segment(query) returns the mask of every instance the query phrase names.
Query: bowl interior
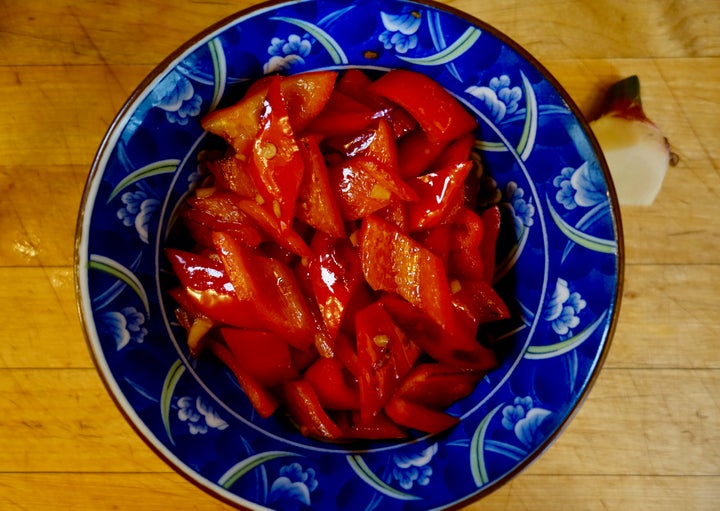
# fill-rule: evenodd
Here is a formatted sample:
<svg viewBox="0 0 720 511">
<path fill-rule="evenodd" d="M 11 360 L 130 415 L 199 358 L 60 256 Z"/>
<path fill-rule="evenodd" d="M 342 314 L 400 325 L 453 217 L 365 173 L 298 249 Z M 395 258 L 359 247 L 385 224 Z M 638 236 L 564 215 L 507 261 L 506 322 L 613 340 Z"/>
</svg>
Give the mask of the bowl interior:
<svg viewBox="0 0 720 511">
<path fill-rule="evenodd" d="M 229 502 L 250 507 L 269 505 L 285 509 L 300 504 L 321 508 L 427 509 L 455 505 L 489 492 L 531 462 L 560 432 L 586 394 L 604 358 L 614 326 L 622 279 L 622 241 L 618 208 L 606 166 L 585 123 L 572 101 L 541 65 L 509 39 L 476 19 L 434 4 L 383 0 L 367 2 L 314 1 L 266 4 L 231 17 L 197 37 L 162 63 L 130 98 L 103 141 L 87 185 L 79 222 L 76 257 L 78 294 L 87 337 L 99 369 L 119 407 L 149 444 L 189 479 Z M 187 353 L 183 330 L 174 320 L 172 303 L 165 293 L 171 274 L 161 251 L 171 240 L 178 207 L 199 179 L 198 154 L 220 146 L 218 140 L 204 133 L 198 121 L 204 113 L 236 101 L 251 81 L 268 72 L 294 73 L 318 69 L 359 68 L 375 73 L 402 66 L 428 74 L 450 91 L 476 116 L 479 126 L 476 154 L 484 169 L 480 203 L 500 205 L 503 215 L 495 286 L 513 309 L 513 319 L 497 333 L 505 342 L 501 366 L 486 377 L 471 396 L 451 406 L 450 412 L 463 418 L 459 426 L 441 436 L 418 436 L 403 442 L 332 444 L 304 438 L 281 417 L 258 418 L 230 373 L 211 359 L 192 360 Z"/>
</svg>

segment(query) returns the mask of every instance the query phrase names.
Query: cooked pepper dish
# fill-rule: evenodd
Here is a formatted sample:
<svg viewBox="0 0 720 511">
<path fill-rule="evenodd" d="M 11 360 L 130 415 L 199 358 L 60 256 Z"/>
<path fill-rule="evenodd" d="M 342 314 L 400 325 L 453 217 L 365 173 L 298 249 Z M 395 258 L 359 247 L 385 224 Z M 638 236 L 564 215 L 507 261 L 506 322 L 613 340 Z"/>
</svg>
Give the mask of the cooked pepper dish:
<svg viewBox="0 0 720 511">
<path fill-rule="evenodd" d="M 471 157 L 477 124 L 460 103 L 434 80 L 411 71 L 392 70 L 374 79 L 359 69 L 322 71 L 289 76 L 267 76 L 253 83 L 239 102 L 205 115 L 202 128 L 227 142 L 226 152 L 206 154 L 200 162 L 208 175 L 180 209 L 182 224 L 192 239 L 192 249 L 167 248 L 165 252 L 179 283 L 168 292 L 177 304 L 175 315 L 186 331 L 192 357 L 215 356 L 231 370 L 260 417 L 285 412 L 303 435 L 327 440 L 404 438 L 413 431 L 437 434 L 460 420 L 445 410 L 454 402 L 471 394 L 482 377 L 497 365 L 496 353 L 481 341 L 486 324 L 508 318 L 508 308 L 491 286 L 500 218 L 498 207 L 477 210 L 478 167 Z"/>
</svg>

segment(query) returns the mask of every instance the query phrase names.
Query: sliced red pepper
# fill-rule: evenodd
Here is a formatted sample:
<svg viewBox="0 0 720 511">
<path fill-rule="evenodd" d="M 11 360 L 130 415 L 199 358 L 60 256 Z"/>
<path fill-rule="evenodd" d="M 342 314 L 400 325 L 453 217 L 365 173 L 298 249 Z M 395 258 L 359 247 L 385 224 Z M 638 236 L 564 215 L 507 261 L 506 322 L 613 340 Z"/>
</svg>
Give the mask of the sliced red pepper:
<svg viewBox="0 0 720 511">
<path fill-rule="evenodd" d="M 403 381 L 396 395 L 406 400 L 437 410 L 444 409 L 460 399 L 468 396 L 473 392 L 484 373 L 480 371 L 470 371 L 439 363 L 423 363 L 415 367 Z"/>
<path fill-rule="evenodd" d="M 236 359 L 227 347 L 218 342 L 213 342 L 209 344 L 209 348 L 216 357 L 228 368 L 232 371 L 237 381 L 254 408 L 261 417 L 266 418 L 270 417 L 275 411 L 279 405 L 278 401 L 260 384 L 251 376 L 237 364 Z"/>
<path fill-rule="evenodd" d="M 311 383 L 317 395 L 321 405 L 327 410 L 360 410 L 360 396 L 357 382 L 338 359 L 321 357 L 312 364 L 303 374 L 303 379 Z"/>
<path fill-rule="evenodd" d="M 271 78 L 257 81 L 240 101 L 231 106 L 207 114 L 200 122 L 205 130 L 225 138 L 239 155 L 247 155 L 259 130 L 260 120 L 263 104 Z M 287 102 L 287 109 L 292 129 L 298 133 L 324 108 L 334 87 L 337 73 L 333 71 L 319 71 L 288 76 L 281 79 L 281 91 Z"/>
<path fill-rule="evenodd" d="M 401 177 L 397 174 L 398 160 L 397 147 L 392 129 L 385 118 L 381 118 L 369 128 L 348 138 L 342 137 L 328 140 L 326 143 L 340 152 L 347 158 L 359 156 L 363 156 L 372 158 L 390 168 L 393 176 Z"/>
<path fill-rule="evenodd" d="M 308 270 L 313 292 L 329 334 L 333 338 L 337 336 L 347 307 L 359 286 L 364 285 L 362 269 L 357 251 L 346 238 L 333 238 L 323 233 L 318 231 L 312 239 L 311 249 L 315 255 L 309 262 Z"/>
<path fill-rule="evenodd" d="M 379 303 L 375 302 L 357 313 L 355 317 L 358 360 L 361 372 L 359 377 L 360 393 L 360 412 L 363 419 L 368 421 L 379 412 L 392 396 L 404 377 L 410 370 L 422 352 L 409 340 L 405 333 Z"/>
<path fill-rule="evenodd" d="M 269 388 L 297 378 L 298 373 L 293 364 L 288 343 L 286 342 L 276 333 L 235 328 L 223 327 L 219 332 L 235 359 L 235 364 L 262 385 Z"/>
<path fill-rule="evenodd" d="M 394 200 L 383 208 L 373 213 L 380 218 L 396 226 L 401 232 L 408 232 L 409 226 L 406 202 L 399 200 Z"/>
<path fill-rule="evenodd" d="M 299 234 L 290 226 L 281 226 L 277 218 L 254 200 L 250 199 L 238 198 L 235 201 L 239 208 L 249 216 L 258 225 L 260 229 L 274 240 L 279 245 L 287 249 L 301 257 L 310 257 L 312 254 L 307 244 Z"/>
<path fill-rule="evenodd" d="M 342 430 L 330 418 L 323 408 L 315 391 L 310 382 L 302 380 L 296 380 L 283 385 L 283 396 L 291 416 L 295 421 L 302 435 L 310 437 L 325 439 L 338 439 L 342 437 Z"/>
<path fill-rule="evenodd" d="M 304 260 L 297 264 L 293 267 L 293 271 L 301 291 L 310 314 L 315 329 L 314 342 L 315 351 L 323 357 L 330 358 L 334 356 L 335 352 L 335 336 L 331 335 L 327 327 L 313 288 L 312 279 L 309 262 Z"/>
<path fill-rule="evenodd" d="M 205 162 L 206 167 L 214 177 L 216 186 L 229 190 L 243 197 L 255 198 L 258 192 L 254 182 L 248 172 L 247 163 L 234 156 L 229 156 L 215 160 Z"/>
<path fill-rule="evenodd" d="M 258 319 L 266 329 L 284 336 L 288 343 L 299 349 L 308 349 L 314 341 L 315 329 L 311 316 L 297 282 L 291 270 L 280 262 L 256 254 L 223 232 L 217 232 L 213 234 L 215 246 L 223 262 L 226 272 L 238 295 L 252 300 Z"/>
<path fill-rule="evenodd" d="M 480 245 L 484 237 L 484 223 L 478 214 L 467 208 L 462 208 L 454 217 L 450 226 L 448 270 L 450 278 L 459 279 L 474 279 L 483 280 L 485 273 L 484 263 L 480 251 Z"/>
<path fill-rule="evenodd" d="M 409 228 L 410 232 L 421 229 L 426 229 L 447 221 L 452 218 L 454 212 L 461 207 L 464 200 L 465 180 L 472 167 L 470 160 L 462 163 L 449 165 L 435 172 L 430 172 L 408 181 L 419 197 L 418 201 L 407 204 Z"/>
<path fill-rule="evenodd" d="M 221 262 L 199 254 L 168 248 L 165 252 L 174 271 L 187 295 L 199 312 L 220 323 L 249 328 L 257 328 L 261 326 L 254 309 L 252 302 L 238 295 Z"/>
<path fill-rule="evenodd" d="M 495 367 L 497 363 L 495 353 L 478 342 L 474 331 L 470 331 L 466 317 L 458 310 L 453 308 L 452 312 L 453 320 L 452 326 L 448 328 L 441 328 L 421 310 L 396 295 L 388 294 L 380 298 L 378 302 L 385 308 L 399 326 L 405 330 L 415 344 L 434 360 L 449 365 L 460 368 L 478 370 L 485 370 Z"/>
<path fill-rule="evenodd" d="M 424 432 L 433 434 L 442 432 L 454 426 L 459 422 L 458 418 L 450 415 L 441 411 L 435 410 L 419 404 L 411 402 L 396 396 L 391 399 L 385 407 L 385 411 L 389 418 L 399 425 Z"/>
<path fill-rule="evenodd" d="M 414 128 L 417 124 L 413 117 L 403 109 L 384 98 L 371 92 L 368 87 L 372 84 L 372 80 L 360 70 L 356 69 L 351 69 L 344 72 L 338 81 L 337 86 L 337 90 L 355 99 L 375 112 L 377 116 L 382 115 L 389 123 L 392 128 L 395 138 L 399 138 Z"/>
<path fill-rule="evenodd" d="M 341 213 L 334 194 L 331 189 L 326 166 L 319 144 L 319 138 L 315 136 L 303 136 L 298 141 L 301 155 L 304 161 L 305 172 L 300 187 L 295 211 L 298 218 L 315 228 L 331 236 L 339 238 L 345 236 L 345 230 Z"/>
<path fill-rule="evenodd" d="M 394 69 L 383 75 L 369 86 L 370 91 L 388 99 L 404 108 L 416 119 L 431 141 L 437 142 L 454 140 L 467 133 L 475 130 L 477 126 L 476 121 L 460 103 L 436 81 L 426 75 L 409 70 L 399 69 Z"/>
<path fill-rule="evenodd" d="M 429 170 L 432 163 L 441 155 L 443 151 L 448 145 L 448 141 L 431 142 L 425 132 L 421 128 L 416 128 L 400 139 L 397 146 L 399 167 L 398 168 L 399 173 L 402 178 L 408 179 L 417 177 Z"/>
<path fill-rule="evenodd" d="M 470 326 L 472 332 L 476 332 L 481 324 L 509 319 L 510 315 L 507 306 L 490 284 L 482 280 L 469 280 L 454 280 L 455 289 L 452 298 L 453 307 L 464 316 L 463 323 Z"/>
<path fill-rule="evenodd" d="M 449 287 L 446 273 L 442 260 L 422 245 L 387 222 L 373 215 L 364 220 L 360 233 L 359 242 L 361 263 L 366 280 L 373 289 L 394 292 L 424 312 L 443 328 L 448 329 L 453 322 Z"/>
<path fill-rule="evenodd" d="M 283 230 L 291 226 L 293 222 L 298 191 L 303 178 L 304 162 L 290 123 L 286 107 L 280 92 L 280 77 L 276 76 L 269 83 L 260 119 L 260 129 L 254 141 L 252 152 L 248 167 L 250 173 L 266 208 L 278 219 Z"/>
<path fill-rule="evenodd" d="M 485 270 L 483 279 L 485 282 L 492 283 L 494 279 L 496 252 L 496 246 L 501 224 L 501 214 L 500 210 L 496 205 L 484 210 L 481 216 L 484 227 L 484 234 L 480 246 L 480 252 Z"/>
<path fill-rule="evenodd" d="M 440 258 L 449 273 L 454 269 L 448 266 L 448 262 L 450 250 L 450 225 L 446 224 L 441 224 L 431 228 L 414 232 L 413 237 L 426 248 L 432 252 Z"/>
<path fill-rule="evenodd" d="M 429 165 L 428 170 L 433 171 L 441 169 L 449 165 L 457 164 L 469 160 L 473 148 L 476 141 L 475 136 L 471 131 L 451 142 Z"/>
<path fill-rule="evenodd" d="M 335 356 L 352 375 L 357 379 L 359 379 L 361 375 L 361 371 L 356 350 L 354 338 L 353 338 L 341 331 L 338 334 L 335 339 Z"/>
<path fill-rule="evenodd" d="M 306 132 L 320 134 L 326 137 L 345 136 L 353 135 L 367 128 L 377 117 L 377 112 L 336 89 L 334 90 L 326 107 L 306 128 Z"/>
<path fill-rule="evenodd" d="M 220 230 L 231 233 L 236 238 L 245 244 L 250 247 L 255 247 L 265 240 L 259 230 L 251 220 L 240 222 L 225 222 L 204 211 L 190 208 L 184 208 L 181 212 L 181 216 L 192 237 L 196 242 L 205 247 L 212 247 L 212 232 Z"/>
</svg>

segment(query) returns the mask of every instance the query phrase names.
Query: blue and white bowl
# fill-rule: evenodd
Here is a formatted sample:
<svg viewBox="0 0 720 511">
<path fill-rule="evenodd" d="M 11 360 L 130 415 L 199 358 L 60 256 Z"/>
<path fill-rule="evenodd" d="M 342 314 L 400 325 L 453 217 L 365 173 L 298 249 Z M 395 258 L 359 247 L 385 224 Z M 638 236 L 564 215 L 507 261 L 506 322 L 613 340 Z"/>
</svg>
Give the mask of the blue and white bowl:
<svg viewBox="0 0 720 511">
<path fill-rule="evenodd" d="M 224 20 L 188 42 L 154 70 L 126 102 L 101 144 L 87 183 L 77 228 L 76 283 L 83 324 L 100 373 L 120 409 L 140 435 L 177 471 L 226 502 L 252 509 L 435 509 L 463 505 L 492 491 L 526 467 L 559 435 L 586 396 L 606 356 L 617 317 L 623 273 L 622 238 L 618 205 L 605 163 L 585 121 L 569 97 L 543 67 L 514 42 L 483 22 L 439 4 L 398 0 L 345 1 L 313 0 L 262 4 Z M 500 367 L 487 376 L 472 395 L 449 408 L 462 421 L 448 433 L 395 442 L 338 445 L 307 439 L 278 418 L 258 418 L 230 373 L 210 358 L 190 359 L 181 327 L 176 325 L 164 283 L 169 272 L 162 255 L 173 213 L 198 179 L 197 154 L 218 142 L 204 133 L 198 120 L 209 111 L 235 102 L 248 82 L 270 72 L 292 73 L 354 67 L 376 70 L 408 68 L 430 75 L 458 98 L 478 119 L 478 151 L 486 171 L 482 200 L 498 203 L 505 218 L 499 248 L 496 285 L 516 314 L 503 333 L 507 347 Z"/>
</svg>

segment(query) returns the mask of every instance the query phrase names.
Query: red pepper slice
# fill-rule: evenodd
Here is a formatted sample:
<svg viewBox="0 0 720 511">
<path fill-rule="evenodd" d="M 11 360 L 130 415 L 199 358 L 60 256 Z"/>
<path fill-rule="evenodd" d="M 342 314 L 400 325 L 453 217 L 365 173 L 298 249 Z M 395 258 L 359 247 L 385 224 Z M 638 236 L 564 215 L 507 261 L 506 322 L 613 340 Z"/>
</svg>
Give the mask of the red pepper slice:
<svg viewBox="0 0 720 511">
<path fill-rule="evenodd" d="M 457 164 L 466 161 L 470 159 L 471 151 L 476 141 L 475 136 L 471 131 L 453 141 L 439 153 L 436 158 L 432 161 L 428 167 L 429 172 L 441 169 L 449 165 Z"/>
<path fill-rule="evenodd" d="M 222 260 L 228 276 L 238 295 L 252 300 L 259 320 L 266 329 L 284 336 L 288 343 L 302 350 L 308 349 L 314 341 L 315 329 L 310 313 L 295 277 L 290 269 L 278 261 L 256 254 L 225 233 L 217 232 L 212 235 L 216 249 Z"/>
<path fill-rule="evenodd" d="M 439 410 L 444 409 L 460 399 L 468 396 L 473 392 L 484 373 L 480 371 L 469 371 L 441 363 L 424 363 L 415 367 L 404 380 L 396 395 L 404 399 L 430 408 Z"/>
<path fill-rule="evenodd" d="M 314 235 L 311 245 L 311 249 L 315 255 L 309 262 L 308 270 L 313 292 L 329 334 L 331 338 L 335 338 L 339 332 L 346 309 L 358 288 L 364 284 L 362 270 L 357 252 L 346 238 L 332 238 L 319 231 Z"/>
<path fill-rule="evenodd" d="M 357 382 L 338 359 L 321 357 L 310 366 L 303 374 L 303 379 L 311 383 L 317 395 L 321 405 L 327 410 L 360 410 L 360 396 Z"/>
<path fill-rule="evenodd" d="M 452 296 L 453 307 L 465 317 L 463 323 L 470 326 L 469 332 L 476 332 L 479 326 L 484 323 L 499 321 L 510 318 L 510 314 L 507 306 L 490 284 L 482 280 L 458 280 L 454 282 L 456 288 Z"/>
<path fill-rule="evenodd" d="M 235 358 L 235 364 L 262 385 L 266 387 L 273 387 L 297 378 L 298 373 L 293 364 L 288 344 L 276 333 L 225 327 L 219 329 L 221 336 Z"/>
<path fill-rule="evenodd" d="M 241 223 L 225 222 L 219 220 L 215 217 L 206 212 L 190 208 L 183 208 L 180 214 L 193 240 L 202 247 L 209 248 L 213 247 L 212 240 L 212 232 L 222 230 L 229 233 L 248 246 L 253 247 L 258 246 L 264 239 L 260 232 L 255 226 L 254 222 L 249 221 Z"/>
<path fill-rule="evenodd" d="M 424 312 L 444 329 L 448 329 L 453 322 L 449 288 L 445 268 L 441 259 L 419 243 L 387 222 L 371 214 L 364 220 L 359 237 L 360 257 L 364 275 L 369 285 L 375 290 L 383 290 L 396 293 Z"/>
<path fill-rule="evenodd" d="M 379 412 L 392 396 L 402 380 L 410 370 L 421 353 L 420 349 L 409 340 L 405 333 L 377 301 L 357 313 L 355 317 L 358 359 L 361 372 L 359 377 L 360 393 L 360 411 L 362 419 L 368 421 Z"/>
<path fill-rule="evenodd" d="M 388 99 L 404 108 L 416 119 L 431 141 L 435 142 L 450 141 L 476 129 L 477 125 L 475 120 L 461 104 L 435 80 L 423 74 L 408 70 L 394 69 L 383 75 L 369 86 L 370 91 Z"/>
<path fill-rule="evenodd" d="M 385 407 L 385 411 L 389 418 L 399 425 L 432 434 L 441 432 L 454 426 L 459 422 L 458 418 L 443 412 L 429 408 L 420 404 L 411 402 L 399 397 L 393 397 Z"/>
<path fill-rule="evenodd" d="M 283 385 L 283 395 L 291 416 L 295 420 L 300 431 L 305 436 L 326 439 L 337 439 L 342 437 L 343 432 L 331 419 L 323 408 L 315 391 L 310 382 L 303 380 L 296 380 Z"/>
<path fill-rule="evenodd" d="M 214 177 L 216 186 L 229 190 L 242 197 L 255 198 L 258 192 L 254 182 L 248 172 L 247 163 L 234 156 L 227 156 L 229 157 L 206 161 L 204 164 L 208 170 Z"/>
<path fill-rule="evenodd" d="M 261 385 L 257 381 L 238 365 L 236 359 L 227 347 L 218 342 L 213 342 L 209 344 L 209 348 L 216 357 L 228 368 L 233 372 L 240 386 L 259 415 L 264 418 L 270 417 L 275 411 L 279 405 L 278 401 Z"/>
<path fill-rule="evenodd" d="M 227 140 L 239 155 L 247 155 L 259 130 L 260 118 L 264 101 L 272 76 L 257 81 L 242 99 L 234 105 L 209 113 L 200 121 L 205 130 L 220 136 Z M 337 75 L 335 71 L 320 71 L 283 77 L 281 81 L 281 91 L 287 102 L 287 109 L 292 129 L 298 133 L 324 108 L 333 90 Z"/>
<path fill-rule="evenodd" d="M 430 172 L 408 181 L 419 197 L 418 201 L 407 204 L 409 227 L 410 231 L 429 228 L 451 219 L 455 211 L 462 206 L 464 199 L 465 180 L 472 167 L 472 162 L 466 160 L 465 162 L 452 164 L 434 172 Z"/>
<path fill-rule="evenodd" d="M 480 244 L 480 252 L 485 270 L 483 279 L 485 282 L 492 283 L 494 279 L 496 252 L 496 246 L 501 224 L 501 212 L 497 205 L 484 210 L 481 216 L 484 226 L 484 233 L 483 238 Z"/>
<path fill-rule="evenodd" d="M 338 201 L 343 217 L 347 220 L 355 220 L 366 216 L 387 206 L 395 200 L 417 200 L 417 193 L 395 173 L 392 168 L 383 164 L 375 159 L 363 156 L 357 156 L 332 166 L 328 169 L 330 182 Z"/>
<path fill-rule="evenodd" d="M 301 155 L 304 161 L 305 171 L 300 187 L 295 211 L 297 218 L 317 229 L 331 236 L 339 238 L 345 236 L 345 230 L 342 216 L 334 195 L 331 189 L 326 166 L 319 144 L 319 138 L 315 136 L 303 136 L 298 141 Z"/>
<path fill-rule="evenodd" d="M 304 162 L 294 135 L 280 90 L 280 77 L 276 76 L 270 80 L 260 119 L 260 129 L 254 143 L 248 169 L 263 201 L 263 206 L 277 218 L 283 231 L 292 225 L 299 188 L 303 178 Z"/>
<path fill-rule="evenodd" d="M 203 255 L 170 248 L 166 248 L 165 253 L 188 298 L 201 313 L 218 322 L 248 328 L 257 328 L 261 326 L 254 309 L 254 305 L 243 297 L 238 296 L 234 287 L 221 262 Z"/>
<path fill-rule="evenodd" d="M 430 169 L 431 164 L 439 157 L 448 145 L 448 141 L 431 142 L 425 132 L 421 128 L 416 128 L 398 141 L 397 152 L 398 150 L 399 173 L 402 178 L 409 179 L 419 176 Z"/>
<path fill-rule="evenodd" d="M 277 218 L 254 200 L 239 198 L 235 200 L 239 208 L 255 221 L 261 230 L 268 235 L 280 246 L 287 249 L 301 257 L 310 257 L 312 254 L 304 239 L 290 226 L 281 226 Z"/>
<path fill-rule="evenodd" d="M 480 251 L 480 245 L 484 237 L 484 223 L 478 214 L 467 208 L 462 208 L 455 216 L 450 226 L 448 270 L 450 278 L 461 279 L 474 279 L 483 280 L 485 273 L 484 263 Z"/>
</svg>

